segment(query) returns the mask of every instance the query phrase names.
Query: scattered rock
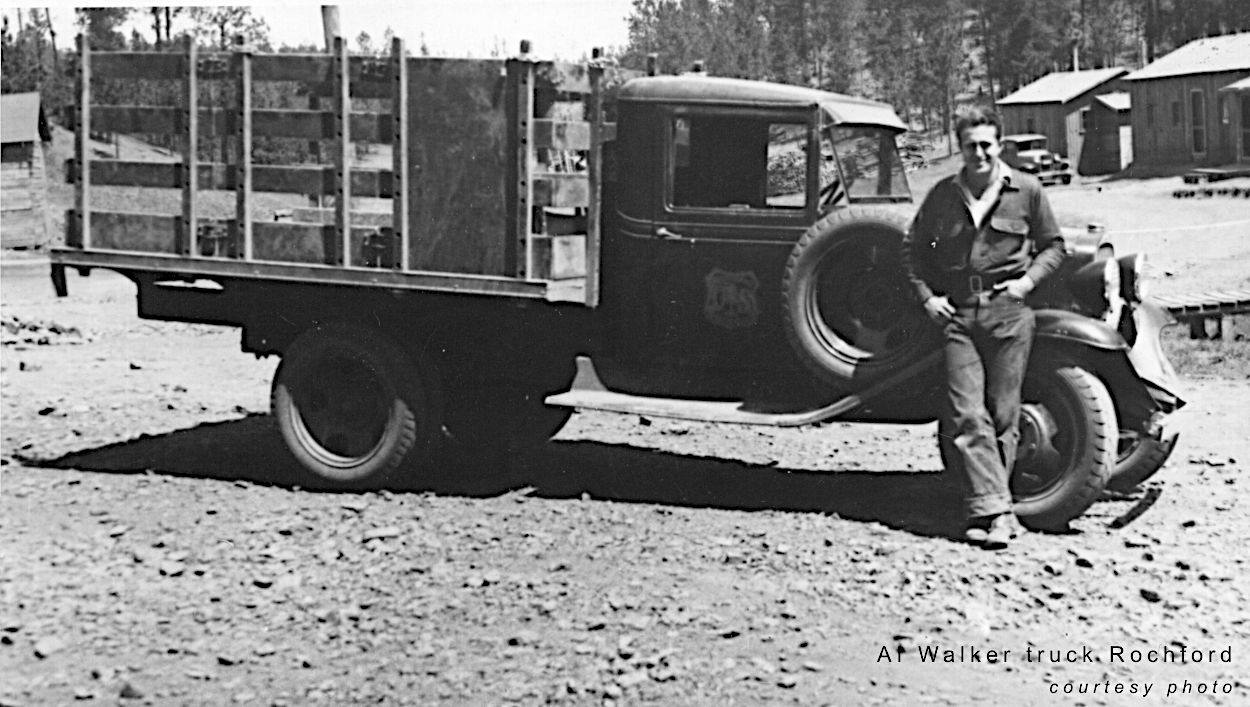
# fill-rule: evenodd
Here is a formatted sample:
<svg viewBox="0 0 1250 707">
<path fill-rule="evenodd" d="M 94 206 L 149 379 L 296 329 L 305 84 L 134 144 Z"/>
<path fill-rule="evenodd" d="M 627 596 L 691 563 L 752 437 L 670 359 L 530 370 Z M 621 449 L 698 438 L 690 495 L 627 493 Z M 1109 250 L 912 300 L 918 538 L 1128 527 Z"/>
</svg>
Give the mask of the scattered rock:
<svg viewBox="0 0 1250 707">
<path fill-rule="evenodd" d="M 33 651 L 35 656 L 40 659 L 44 659 L 64 649 L 66 645 L 65 641 L 56 637 L 46 637 L 36 641 L 33 647 Z"/>
<path fill-rule="evenodd" d="M 1141 597 L 1145 600 L 1152 603 L 1156 603 L 1161 601 L 1161 597 L 1159 593 L 1153 590 L 1142 588 L 1140 592 Z"/>
</svg>

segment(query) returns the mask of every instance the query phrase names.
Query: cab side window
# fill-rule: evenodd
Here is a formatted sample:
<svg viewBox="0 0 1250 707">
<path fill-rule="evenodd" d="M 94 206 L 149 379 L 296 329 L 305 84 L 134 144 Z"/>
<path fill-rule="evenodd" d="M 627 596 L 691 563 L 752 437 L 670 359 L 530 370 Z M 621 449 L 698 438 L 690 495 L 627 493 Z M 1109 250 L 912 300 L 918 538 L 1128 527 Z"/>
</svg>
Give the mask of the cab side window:
<svg viewBox="0 0 1250 707">
<path fill-rule="evenodd" d="M 671 189 L 669 204 L 679 208 L 775 209 L 803 209 L 807 204 L 806 183 L 808 126 L 804 123 L 787 123 L 733 116 L 695 116 L 674 117 L 671 126 Z"/>
</svg>

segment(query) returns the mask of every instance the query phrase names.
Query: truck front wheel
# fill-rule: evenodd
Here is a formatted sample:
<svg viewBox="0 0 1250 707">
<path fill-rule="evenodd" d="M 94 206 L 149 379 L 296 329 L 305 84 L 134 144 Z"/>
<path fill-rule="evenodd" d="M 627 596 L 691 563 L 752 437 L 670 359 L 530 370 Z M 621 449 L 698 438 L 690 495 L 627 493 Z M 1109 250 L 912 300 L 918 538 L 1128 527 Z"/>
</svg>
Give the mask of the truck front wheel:
<svg viewBox="0 0 1250 707">
<path fill-rule="evenodd" d="M 331 325 L 306 331 L 288 347 L 275 375 L 271 396 L 272 410 L 285 443 L 297 461 L 320 480 L 336 487 L 373 486 L 384 483 L 406 463 L 425 453 L 436 441 L 440 426 L 435 388 L 422 378 L 411 358 L 390 341 L 367 329 L 343 325 Z"/>
<path fill-rule="evenodd" d="M 1116 466 L 1108 486 L 1113 490 L 1123 492 L 1130 491 L 1154 475 L 1164 464 L 1174 449 L 1179 433 L 1172 431 L 1159 440 L 1144 433 L 1129 433 L 1120 437 L 1117 452 Z"/>
<path fill-rule="evenodd" d="M 1042 529 L 1064 529 L 1070 520 L 1082 514 L 1100 495 L 1110 476 L 1115 463 L 1117 428 L 1114 406 L 1105 384 L 1090 372 L 1076 365 L 1052 362 L 1031 366 L 1024 383 L 1020 428 L 1021 435 L 1011 482 L 1015 513 L 1029 526 Z"/>
</svg>

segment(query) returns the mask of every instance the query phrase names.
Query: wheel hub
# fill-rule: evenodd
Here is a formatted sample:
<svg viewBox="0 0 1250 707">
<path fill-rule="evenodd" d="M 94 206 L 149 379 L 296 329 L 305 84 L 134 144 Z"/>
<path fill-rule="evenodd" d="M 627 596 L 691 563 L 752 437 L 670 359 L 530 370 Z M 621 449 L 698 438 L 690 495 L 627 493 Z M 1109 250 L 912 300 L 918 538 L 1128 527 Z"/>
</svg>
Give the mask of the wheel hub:
<svg viewBox="0 0 1250 707">
<path fill-rule="evenodd" d="M 1052 414 L 1042 405 L 1027 403 L 1021 406 L 1019 429 L 1020 435 L 1012 479 L 1015 495 L 1027 495 L 1038 492 L 1056 482 L 1063 473 L 1061 452 L 1056 448 L 1055 443 L 1059 428 Z"/>
</svg>

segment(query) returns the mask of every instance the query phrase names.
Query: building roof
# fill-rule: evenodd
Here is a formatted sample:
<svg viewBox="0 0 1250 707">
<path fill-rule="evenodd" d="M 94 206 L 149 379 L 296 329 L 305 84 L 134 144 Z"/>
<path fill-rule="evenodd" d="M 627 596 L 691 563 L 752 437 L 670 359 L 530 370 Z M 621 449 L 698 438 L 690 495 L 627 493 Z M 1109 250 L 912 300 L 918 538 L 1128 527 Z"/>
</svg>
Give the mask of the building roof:
<svg viewBox="0 0 1250 707">
<path fill-rule="evenodd" d="M 14 93 L 0 95 L 0 143 L 4 144 L 43 141 L 50 141 L 50 134 L 42 114 L 39 92 L 29 93 Z"/>
<path fill-rule="evenodd" d="M 1248 77 L 1230 84 L 1219 89 L 1219 91 L 1246 92 L 1250 92 L 1250 75 Z"/>
<path fill-rule="evenodd" d="M 1145 80 L 1197 74 L 1250 70 L 1250 33 L 1240 33 L 1194 40 L 1125 77 L 1129 81 Z"/>
<path fill-rule="evenodd" d="M 620 101 L 679 103 L 707 105 L 731 105 L 764 107 L 787 106 L 821 106 L 841 124 L 874 125 L 901 131 L 908 129 L 889 104 L 861 98 L 803 87 L 759 81 L 719 77 L 711 77 L 701 74 L 688 74 L 677 76 L 662 76 L 635 78 L 627 82 L 617 95 Z"/>
<path fill-rule="evenodd" d="M 1096 100 L 1112 110 L 1119 112 L 1130 110 L 1131 106 L 1130 94 L 1126 92 L 1114 92 L 1094 97 Z"/>
<path fill-rule="evenodd" d="M 1078 71 L 1055 72 L 1042 77 L 998 101 L 998 105 L 1032 104 L 1039 103 L 1065 103 L 1093 89 L 1126 73 L 1127 69 L 1120 67 Z"/>
</svg>

